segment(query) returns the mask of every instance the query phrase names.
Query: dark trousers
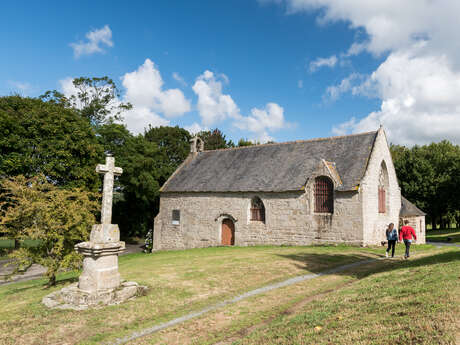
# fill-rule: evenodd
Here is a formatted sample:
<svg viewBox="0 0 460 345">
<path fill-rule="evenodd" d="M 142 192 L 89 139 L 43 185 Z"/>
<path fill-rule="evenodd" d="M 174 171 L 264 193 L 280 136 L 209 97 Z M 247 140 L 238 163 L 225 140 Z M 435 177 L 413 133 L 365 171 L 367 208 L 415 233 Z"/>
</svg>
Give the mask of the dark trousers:
<svg viewBox="0 0 460 345">
<path fill-rule="evenodd" d="M 391 248 L 392 252 L 391 256 L 394 257 L 395 249 L 396 240 L 389 240 L 388 243 L 388 247 L 386 251 L 388 253 L 389 253 Z"/>
<path fill-rule="evenodd" d="M 411 242 L 410 240 L 404 240 L 405 248 L 406 248 L 405 251 L 405 256 L 407 259 L 410 255 L 409 250 L 410 252 L 410 248 Z"/>
</svg>

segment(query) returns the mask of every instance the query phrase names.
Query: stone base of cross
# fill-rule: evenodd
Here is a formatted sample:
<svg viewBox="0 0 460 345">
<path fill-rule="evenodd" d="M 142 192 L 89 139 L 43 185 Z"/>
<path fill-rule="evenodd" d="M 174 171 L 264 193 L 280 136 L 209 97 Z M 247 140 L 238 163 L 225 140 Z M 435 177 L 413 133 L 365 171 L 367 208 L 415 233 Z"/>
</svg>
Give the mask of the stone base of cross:
<svg viewBox="0 0 460 345">
<path fill-rule="evenodd" d="M 125 243 L 119 240 L 120 236 L 119 230 L 117 224 L 98 224 L 93 226 L 91 233 L 89 242 L 83 242 L 76 245 L 75 249 L 84 256 L 83 263 L 83 272 L 79 278 L 79 282 L 78 287 L 82 290 L 91 293 L 95 293 L 110 289 L 116 289 L 120 284 L 120 275 L 118 271 L 118 255 L 124 251 L 125 247 Z"/>
</svg>

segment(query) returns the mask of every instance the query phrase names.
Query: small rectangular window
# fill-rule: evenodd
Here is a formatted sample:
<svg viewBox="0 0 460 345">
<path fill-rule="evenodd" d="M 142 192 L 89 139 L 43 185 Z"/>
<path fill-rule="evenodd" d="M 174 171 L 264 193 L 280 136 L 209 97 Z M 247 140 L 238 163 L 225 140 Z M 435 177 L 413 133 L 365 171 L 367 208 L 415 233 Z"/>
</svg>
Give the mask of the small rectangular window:
<svg viewBox="0 0 460 345">
<path fill-rule="evenodd" d="M 175 225 L 179 225 L 180 223 L 180 210 L 173 210 L 172 213 L 172 224 Z"/>
</svg>

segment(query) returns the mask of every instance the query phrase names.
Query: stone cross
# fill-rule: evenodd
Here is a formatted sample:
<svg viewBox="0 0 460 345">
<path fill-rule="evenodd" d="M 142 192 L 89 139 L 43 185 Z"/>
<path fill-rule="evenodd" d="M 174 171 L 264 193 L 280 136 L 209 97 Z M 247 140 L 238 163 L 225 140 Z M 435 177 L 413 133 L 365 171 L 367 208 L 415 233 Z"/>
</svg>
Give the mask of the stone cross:
<svg viewBox="0 0 460 345">
<path fill-rule="evenodd" d="M 123 168 L 115 167 L 115 159 L 111 155 L 107 155 L 105 165 L 99 164 L 96 167 L 96 172 L 99 173 L 104 174 L 103 191 L 102 203 L 101 216 L 101 224 L 111 224 L 112 210 L 113 190 L 114 180 L 114 176 L 118 176 L 122 174 L 123 170 L 121 169 Z"/>
</svg>

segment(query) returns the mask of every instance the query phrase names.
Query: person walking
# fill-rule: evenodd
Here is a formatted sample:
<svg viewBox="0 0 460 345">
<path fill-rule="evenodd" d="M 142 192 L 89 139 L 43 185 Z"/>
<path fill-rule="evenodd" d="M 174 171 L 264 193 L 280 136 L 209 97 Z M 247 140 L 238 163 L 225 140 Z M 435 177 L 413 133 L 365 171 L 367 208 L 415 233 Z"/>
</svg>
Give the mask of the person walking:
<svg viewBox="0 0 460 345">
<path fill-rule="evenodd" d="M 399 241 L 404 240 L 405 248 L 405 254 L 404 259 L 408 259 L 410 255 L 410 246 L 412 242 L 412 237 L 415 241 L 417 239 L 415 231 L 412 227 L 408 225 L 410 221 L 406 220 L 405 220 L 403 225 L 399 233 Z"/>
<path fill-rule="evenodd" d="M 398 239 L 398 233 L 396 229 L 395 227 L 394 229 L 394 223 L 390 223 L 386 231 L 386 234 L 388 242 L 388 247 L 386 250 L 386 256 L 388 259 L 390 250 L 391 250 L 391 256 L 393 259 L 395 251 L 395 246 Z"/>
</svg>

